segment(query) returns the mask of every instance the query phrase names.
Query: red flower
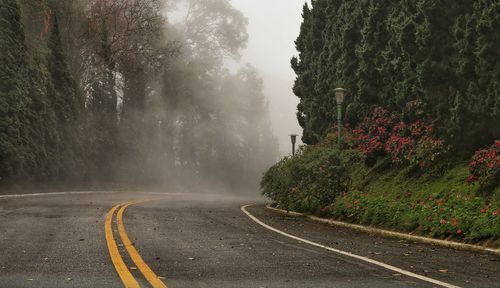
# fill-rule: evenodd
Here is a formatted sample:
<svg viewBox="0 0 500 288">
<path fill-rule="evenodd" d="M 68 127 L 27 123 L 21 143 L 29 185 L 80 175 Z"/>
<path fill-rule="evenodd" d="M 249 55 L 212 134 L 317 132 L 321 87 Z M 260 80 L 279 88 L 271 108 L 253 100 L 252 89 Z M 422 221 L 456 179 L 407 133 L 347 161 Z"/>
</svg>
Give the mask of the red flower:
<svg viewBox="0 0 500 288">
<path fill-rule="evenodd" d="M 497 211 L 492 212 L 492 216 L 495 216 L 500 215 L 500 210 L 495 210 Z"/>
<path fill-rule="evenodd" d="M 473 175 L 469 175 L 467 181 L 469 183 L 473 183 L 477 181 L 477 177 Z"/>
<path fill-rule="evenodd" d="M 463 231 L 460 229 L 459 228 L 456 232 L 457 235 L 459 236 L 463 234 Z"/>
<path fill-rule="evenodd" d="M 482 213 L 485 213 L 489 211 L 489 206 L 487 206 L 485 207 L 479 211 Z"/>
<path fill-rule="evenodd" d="M 457 226 L 457 222 L 456 218 L 453 218 L 452 220 L 452 224 L 453 226 Z"/>
</svg>

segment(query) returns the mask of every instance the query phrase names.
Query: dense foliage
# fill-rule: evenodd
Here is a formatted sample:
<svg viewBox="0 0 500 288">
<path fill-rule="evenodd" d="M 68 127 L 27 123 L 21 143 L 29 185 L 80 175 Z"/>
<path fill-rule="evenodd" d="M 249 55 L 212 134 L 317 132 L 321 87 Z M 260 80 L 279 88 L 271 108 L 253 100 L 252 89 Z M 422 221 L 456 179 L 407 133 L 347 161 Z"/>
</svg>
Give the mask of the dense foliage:
<svg viewBox="0 0 500 288">
<path fill-rule="evenodd" d="M 467 157 L 477 148 L 488 145 L 500 137 L 500 129 L 491 123 L 500 123 L 500 50 L 500 5 L 499 1 L 479 0 L 470 1 L 434 0 L 402 1 L 345 1 L 313 0 L 310 6 L 306 4 L 303 11 L 303 21 L 296 45 L 300 55 L 292 60 L 292 66 L 297 75 L 294 92 L 300 99 L 298 110 L 298 120 L 303 129 L 303 141 L 308 144 L 318 143 L 328 132 L 336 117 L 333 89 L 340 86 L 349 90 L 349 96 L 345 110 L 346 119 L 352 126 L 363 120 L 370 113 L 372 105 L 385 107 L 393 111 L 411 114 L 412 111 L 405 110 L 407 103 L 417 100 L 425 105 L 424 118 L 432 116 L 432 124 L 438 137 L 453 145 L 460 154 Z"/>
<path fill-rule="evenodd" d="M 466 163 L 456 163 L 444 171 L 437 163 L 416 173 L 412 165 L 401 166 L 392 164 L 391 155 L 380 156 L 378 161 L 370 168 L 362 160 L 366 157 L 363 152 L 356 149 L 349 149 L 339 153 L 336 148 L 335 135 L 329 134 L 323 141 L 315 145 L 310 145 L 294 157 L 285 158 L 270 169 L 265 175 L 261 183 L 263 194 L 273 201 L 276 206 L 281 209 L 315 214 L 324 217 L 331 217 L 339 220 L 394 229 L 419 235 L 447 238 L 452 238 L 463 241 L 472 242 L 487 240 L 489 245 L 497 248 L 500 244 L 500 187 L 494 187 L 486 194 L 480 193 L 481 185 L 467 183 L 468 167 Z"/>
<path fill-rule="evenodd" d="M 336 197 L 345 193 L 349 190 L 351 180 L 344 162 L 340 157 L 338 150 L 329 145 L 306 147 L 295 156 L 285 158 L 269 169 L 262 179 L 261 186 L 263 190 L 263 194 L 277 203 L 280 208 L 288 210 L 316 213 L 326 206 L 325 203 L 332 203 Z"/>
<path fill-rule="evenodd" d="M 434 136 L 434 127 L 430 124 L 431 120 L 418 118 L 405 120 L 402 116 L 389 111 L 381 107 L 376 106 L 368 117 L 365 117 L 355 128 L 351 130 L 347 127 L 343 130 L 348 134 L 345 138 L 349 143 L 348 148 L 354 148 L 363 153 L 366 159 L 367 164 L 372 163 L 380 156 L 389 155 L 393 163 L 398 165 L 407 164 L 412 164 L 417 165 L 421 168 L 428 168 L 437 161 L 442 159 L 448 150 L 443 140 L 439 139 Z M 410 102 L 408 106 L 415 106 L 415 103 Z"/>
<path fill-rule="evenodd" d="M 0 35 L 0 48 L 1 52 L 0 57 L 0 94 L 0 172 L 1 177 L 8 177 L 13 175 L 21 168 L 24 149 L 22 130 L 26 125 L 24 117 L 29 104 L 27 75 L 28 69 L 26 45 L 24 41 L 25 36 L 22 26 L 19 6 L 16 1 L 10 0 L 2 0 L 0 7 L 0 28 L 2 32 Z"/>
<path fill-rule="evenodd" d="M 59 180 L 77 175 L 79 157 L 75 157 L 74 152 L 79 149 L 77 143 L 76 121 L 83 106 L 78 99 L 77 87 L 69 74 L 66 62 L 62 50 L 58 21 L 52 22 L 50 32 L 42 25 L 42 31 L 37 30 L 35 38 L 32 31 L 25 28 L 22 11 L 28 15 L 41 6 L 34 3 L 21 7 L 18 2 L 4 0 L 1 6 L 1 25 L 0 30 L 2 50 L 1 93 L 2 110 L 0 116 L 1 151 L 0 174 L 1 180 L 13 180 L 22 177 L 26 180 L 40 180 L 48 178 Z"/>
<path fill-rule="evenodd" d="M 496 186 L 500 185 L 500 140 L 497 140 L 493 145 L 486 149 L 481 149 L 477 151 L 470 161 L 469 166 L 470 175 L 468 178 L 468 182 L 471 183 L 479 182 L 481 186 L 486 187 Z"/>
</svg>

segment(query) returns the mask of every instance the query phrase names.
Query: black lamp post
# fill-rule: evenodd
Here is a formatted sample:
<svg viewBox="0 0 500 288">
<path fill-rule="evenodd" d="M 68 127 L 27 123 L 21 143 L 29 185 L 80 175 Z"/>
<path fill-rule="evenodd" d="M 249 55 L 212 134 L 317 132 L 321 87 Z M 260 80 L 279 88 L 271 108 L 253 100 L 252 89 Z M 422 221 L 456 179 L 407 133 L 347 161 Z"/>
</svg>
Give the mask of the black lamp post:
<svg viewBox="0 0 500 288">
<path fill-rule="evenodd" d="M 295 153 L 295 149 L 296 139 L 298 135 L 296 134 L 291 134 L 290 137 L 291 137 L 292 147 L 292 154 L 294 157 Z"/>
<path fill-rule="evenodd" d="M 337 88 L 335 89 L 334 89 L 337 106 L 338 134 L 338 148 L 340 151 L 341 147 L 341 133 L 342 117 L 341 112 L 342 114 L 342 105 L 345 99 L 345 96 L 347 92 L 347 90 L 343 88 Z"/>
</svg>

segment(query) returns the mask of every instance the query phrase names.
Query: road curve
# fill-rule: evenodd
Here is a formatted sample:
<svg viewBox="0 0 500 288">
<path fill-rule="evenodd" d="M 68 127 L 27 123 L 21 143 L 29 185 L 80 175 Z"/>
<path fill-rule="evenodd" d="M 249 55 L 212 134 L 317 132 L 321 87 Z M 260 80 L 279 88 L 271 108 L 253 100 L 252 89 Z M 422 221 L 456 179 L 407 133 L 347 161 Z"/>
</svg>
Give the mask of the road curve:
<svg viewBox="0 0 500 288">
<path fill-rule="evenodd" d="M 250 213 L 268 225 L 286 233 L 323 245 L 358 255 L 443 282 L 462 287 L 500 287 L 500 258 L 493 256 L 452 250 L 376 237 L 281 215 L 267 210 L 260 200 L 232 196 L 192 194 L 117 193 L 58 194 L 12 198 L 0 197 L 0 287 L 124 287 L 111 259 L 105 233 L 105 221 L 110 209 L 120 203 L 155 198 L 154 201 L 134 204 L 121 212 L 128 239 L 149 268 L 170 288 L 184 287 L 432 287 L 436 285 L 350 257 L 312 246 L 269 230 L 256 223 L 240 210 L 240 206 L 252 203 L 259 204 L 246 208 Z M 112 228 L 119 251 L 125 264 L 141 287 L 151 287 L 128 253 L 116 228 Z"/>
</svg>

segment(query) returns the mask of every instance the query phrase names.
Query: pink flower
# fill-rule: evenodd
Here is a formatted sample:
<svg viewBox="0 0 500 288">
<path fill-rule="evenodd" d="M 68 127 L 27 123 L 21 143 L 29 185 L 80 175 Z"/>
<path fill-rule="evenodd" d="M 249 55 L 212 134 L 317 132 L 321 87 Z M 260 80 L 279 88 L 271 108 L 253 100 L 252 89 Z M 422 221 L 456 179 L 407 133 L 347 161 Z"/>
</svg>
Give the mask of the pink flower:
<svg viewBox="0 0 500 288">
<path fill-rule="evenodd" d="M 460 229 L 459 228 L 456 232 L 457 235 L 459 236 L 463 234 L 463 231 Z"/>
<path fill-rule="evenodd" d="M 468 176 L 467 182 L 469 183 L 473 183 L 477 181 L 477 177 L 473 175 L 469 175 L 471 176 Z"/>
<path fill-rule="evenodd" d="M 443 225 L 448 223 L 449 222 L 443 219 L 441 219 L 440 221 L 440 225 L 441 223 Z"/>
</svg>

